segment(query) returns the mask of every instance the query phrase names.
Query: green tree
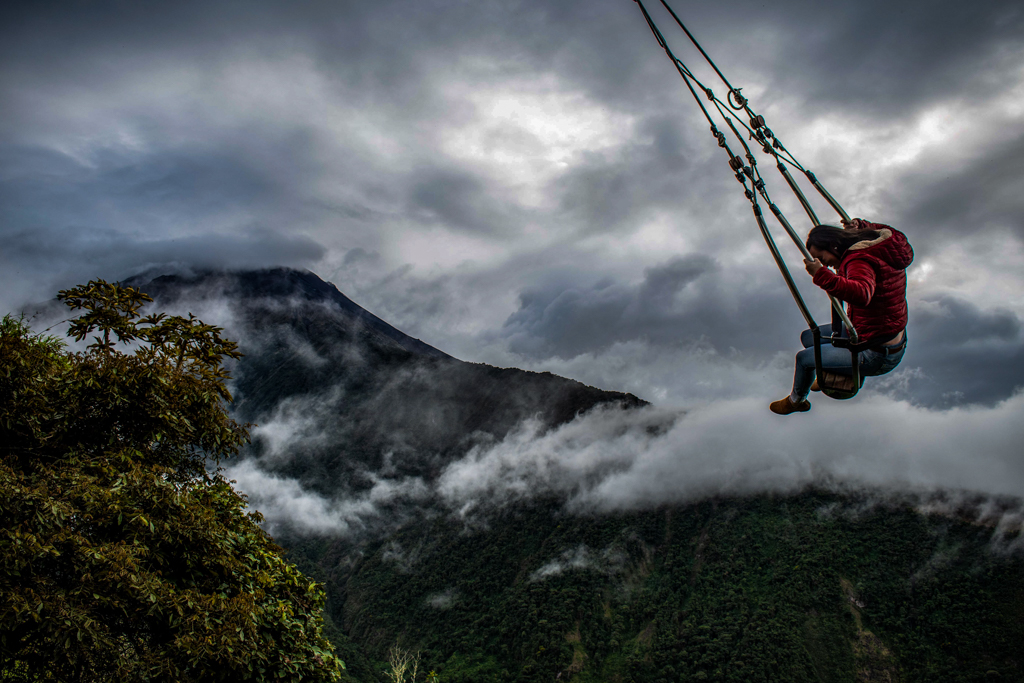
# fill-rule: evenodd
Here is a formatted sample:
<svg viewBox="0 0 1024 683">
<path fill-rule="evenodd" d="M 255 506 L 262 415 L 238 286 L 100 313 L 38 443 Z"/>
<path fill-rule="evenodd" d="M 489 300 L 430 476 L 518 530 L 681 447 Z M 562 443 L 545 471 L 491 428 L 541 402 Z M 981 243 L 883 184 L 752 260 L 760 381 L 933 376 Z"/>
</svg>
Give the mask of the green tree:
<svg viewBox="0 0 1024 683">
<path fill-rule="evenodd" d="M 283 559 L 280 550 L 259 526 L 260 515 L 245 511 L 245 501 L 213 467 L 248 441 L 248 431 L 227 416 L 224 359 L 240 357 L 235 344 L 221 337 L 222 330 L 187 316 L 141 315 L 140 308 L 151 299 L 138 290 L 98 280 L 60 293 L 59 298 L 82 315 L 72 321 L 68 334 L 78 341 L 94 336 L 86 351 L 72 352 L 57 338 L 35 334 L 21 321 L 7 315 L 0 324 L 0 679 L 82 681 L 339 680 L 343 666 L 322 634 L 323 590 Z"/>
</svg>

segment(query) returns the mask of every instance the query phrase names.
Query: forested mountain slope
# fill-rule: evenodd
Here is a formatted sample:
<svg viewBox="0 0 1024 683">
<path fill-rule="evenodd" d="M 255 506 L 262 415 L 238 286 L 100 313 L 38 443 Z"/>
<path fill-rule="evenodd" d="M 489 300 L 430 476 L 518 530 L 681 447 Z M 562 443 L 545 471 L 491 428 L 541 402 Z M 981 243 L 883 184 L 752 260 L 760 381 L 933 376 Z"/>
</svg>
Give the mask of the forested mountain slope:
<svg viewBox="0 0 1024 683">
<path fill-rule="evenodd" d="M 241 420 L 261 424 L 300 418 L 317 437 L 306 440 L 299 449 L 289 444 L 287 458 L 265 459 L 262 465 L 327 495 L 364 489 L 372 485 L 365 475 L 387 465 L 395 476 L 433 476 L 447 463 L 479 443 L 500 439 L 525 419 L 538 416 L 549 426 L 571 421 L 575 415 L 605 402 L 637 407 L 645 402 L 629 394 L 601 390 L 558 376 L 460 361 L 390 326 L 308 271 L 271 270 L 161 277 L 134 283 L 156 299 L 158 308 L 229 310 L 228 321 L 209 320 L 227 327 L 246 355 L 234 369 L 235 415 Z M 255 456 L 272 445 L 255 440 Z"/>
<path fill-rule="evenodd" d="M 356 680 L 379 680 L 380 662 L 391 644 L 423 650 L 424 664 L 449 682 L 544 681 L 671 683 L 678 681 L 1013 681 L 1024 680 L 1024 561 L 1005 547 L 1014 540 L 977 521 L 976 510 L 924 515 L 904 500 L 810 491 L 797 496 L 710 500 L 698 504 L 600 516 L 564 514 L 559 500 L 508 511 L 473 531 L 457 520 L 441 518 L 412 524 L 355 554 L 346 542 L 324 538 L 286 541 L 303 570 L 329 585 L 329 615 L 340 632 L 341 653 Z"/>
</svg>

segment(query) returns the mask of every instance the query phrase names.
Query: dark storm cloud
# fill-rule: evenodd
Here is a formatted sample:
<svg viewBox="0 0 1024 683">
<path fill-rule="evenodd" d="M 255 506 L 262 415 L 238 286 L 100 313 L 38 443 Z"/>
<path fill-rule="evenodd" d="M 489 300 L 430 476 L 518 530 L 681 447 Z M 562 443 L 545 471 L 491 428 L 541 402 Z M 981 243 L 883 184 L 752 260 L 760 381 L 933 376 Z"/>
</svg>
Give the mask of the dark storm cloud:
<svg viewBox="0 0 1024 683">
<path fill-rule="evenodd" d="M 147 268 L 243 268 L 283 264 L 298 266 L 314 263 L 324 255 L 324 248 L 307 236 L 274 229 L 281 218 L 273 199 L 282 196 L 273 179 L 237 159 L 208 152 L 176 150 L 144 154 L 97 153 L 88 163 L 49 149 L 11 146 L 0 148 L 0 162 L 5 170 L 0 179 L 0 199 L 5 207 L 0 219 L 3 247 L 0 258 L 8 275 L 23 278 L 29 274 L 51 272 L 45 286 L 65 286 L 87 278 L 118 279 Z"/>
<path fill-rule="evenodd" d="M 952 347 L 962 347 L 969 344 L 988 343 L 1003 343 L 1019 341 L 1021 327 L 1021 322 L 1013 312 L 999 309 L 984 311 L 971 302 L 947 295 L 924 299 L 915 310 L 915 329 L 934 339 L 936 344 Z"/>
<path fill-rule="evenodd" d="M 190 2 L 137 5 L 118 3 L 7 3 L 4 58 L 12 74 L 44 70 L 58 77 L 86 69 L 95 77 L 116 76 L 119 58 L 169 57 L 250 46 L 251 51 L 276 56 L 298 52 L 313 54 L 334 77 L 365 88 L 388 88 L 401 101 L 430 94 L 419 87 L 425 69 L 464 55 L 494 55 L 498 72 L 546 65 L 587 89 L 596 98 L 621 103 L 677 102 L 684 92 L 669 62 L 650 59 L 662 56 L 634 2 L 455 3 L 436 0 L 411 4 L 402 2 L 206 3 Z M 843 96 L 857 109 L 906 108 L 923 99 L 958 89 L 1000 87 L 976 78 L 979 63 L 995 67 L 1021 43 L 1024 17 L 1015 3 L 1007 1 L 976 6 L 950 1 L 935 3 L 850 3 L 825 11 L 810 1 L 766 4 L 751 1 L 676 7 L 720 63 L 735 73 L 756 64 L 796 91 L 809 93 L 808 101 L 823 106 Z M 653 13 L 681 56 L 698 68 L 702 62 L 657 3 L 651 2 Z M 671 83 L 667 97 L 658 92 Z"/>
<path fill-rule="evenodd" d="M 949 98 L 952 92 L 963 98 L 989 95 L 1003 87 L 996 79 L 977 78 L 979 73 L 1001 71 L 1018 59 L 1024 43 L 1024 13 L 1016 2 L 996 2 L 973 5 L 952 1 L 937 3 L 916 2 L 901 6 L 880 2 L 848 4 L 845 11 L 856 14 L 850 22 L 839 21 L 832 24 L 843 28 L 826 39 L 827 48 L 821 51 L 824 60 L 816 61 L 821 72 L 835 74 L 835 84 L 822 94 L 840 98 L 866 111 L 909 111 L 923 101 Z M 819 83 L 829 83 L 827 79 L 815 79 Z"/>
<path fill-rule="evenodd" d="M 225 235 L 196 235 L 167 238 L 128 240 L 119 232 L 72 226 L 64 229 L 44 228 L 6 235 L 3 261 L 10 272 L 23 274 L 45 266 L 50 260 L 59 259 L 65 263 L 63 270 L 53 276 L 54 283 L 68 285 L 84 278 L 101 277 L 124 277 L 145 270 L 177 271 L 183 269 L 233 269 L 266 267 L 283 264 L 295 266 L 317 260 L 323 255 L 323 247 L 306 237 L 282 235 L 267 231 Z"/>
<path fill-rule="evenodd" d="M 757 365 L 767 363 L 778 353 L 797 352 L 796 338 L 803 325 L 790 298 L 769 272 L 763 273 L 765 286 L 757 289 L 752 278 L 736 284 L 739 274 L 702 255 L 689 255 L 646 270 L 643 281 L 631 286 L 604 279 L 588 287 L 557 285 L 525 291 L 520 295 L 520 307 L 505 323 L 501 331 L 511 351 L 532 359 L 571 359 L 582 354 L 599 355 L 618 343 L 641 341 L 655 348 L 709 348 L 718 354 Z M 868 381 L 870 388 L 930 409 L 977 404 L 992 406 L 1011 397 L 1024 386 L 1024 339 L 1021 320 L 1011 310 L 983 309 L 969 301 L 947 294 L 913 302 L 909 332 L 911 341 L 905 361 L 894 375 Z"/>
<path fill-rule="evenodd" d="M 627 223 L 635 217 L 631 202 L 676 206 L 667 189 L 671 169 L 682 169 L 680 135 L 703 139 L 705 126 L 690 128 L 698 118 L 681 83 L 659 51 L 634 3 L 434 3 L 298 3 L 285 6 L 274 3 L 190 3 L 57 5 L 15 4 L 7 8 L 3 78 L 21 89 L 36 81 L 58 88 L 114 82 L 126 71 L 179 61 L 200 62 L 209 56 L 278 59 L 295 54 L 314 55 L 323 74 L 350 87 L 347 92 L 388 113 L 399 127 L 429 115 L 451 115 L 450 103 L 432 87 L 440 82 L 434 70 L 457 72 L 460 58 L 492 57 L 495 77 L 549 70 L 616 108 L 643 112 L 648 118 L 638 132 L 655 136 L 660 167 L 641 157 L 584 160 L 553 188 L 564 208 L 584 213 L 590 224 Z M 863 100 L 848 110 L 865 112 L 894 101 L 907 108 L 915 101 L 913 88 L 959 88 L 973 79 L 972 64 L 1000 44 L 1012 43 L 1021 19 L 1010 2 L 969 9 L 961 3 L 893 8 L 887 3 L 855 3 L 826 14 L 800 1 L 767 8 L 758 2 L 679 8 L 726 61 L 743 70 L 753 60 L 772 73 L 800 81 L 796 93 L 817 97 L 814 88 L 829 88 L 828 103 L 850 91 Z M 470 171 L 453 166 L 400 179 L 407 187 L 391 188 L 414 216 L 458 229 L 497 230 L 518 214 L 493 197 L 493 189 Z M 247 140 L 213 140 L 221 155 L 248 156 L 248 172 L 258 176 L 255 167 L 286 168 L 295 151 L 275 151 L 257 131 Z M 208 183 L 190 172 L 198 205 L 208 204 L 207 196 L 238 202 L 250 201 L 255 184 Z M 15 118 L 30 119 L 35 110 L 8 90 L 3 96 Z M 655 6 L 656 15 L 666 31 L 672 26 L 666 13 Z M 297 200 L 293 193 L 275 198 L 281 203 Z M 182 182 L 171 173 L 160 184 Z M 382 169 L 361 169 L 373 176 Z"/>
<path fill-rule="evenodd" d="M 634 2 L 460 3 L 436 0 L 416 3 L 395 2 L 209 3 L 5 3 L 5 59 L 9 63 L 67 73 L 67 58 L 84 55 L 104 61 L 154 54 L 216 50 L 248 44 L 272 54 L 300 51 L 312 53 L 338 76 L 364 87 L 383 87 L 423 95 L 414 85 L 435 60 L 452 60 L 466 54 L 493 54 L 507 69 L 544 64 L 578 83 L 600 99 L 649 103 L 664 84 L 674 83 L 670 98 L 684 93 L 668 62 L 649 59 L 660 52 Z M 997 68 L 1024 40 L 1024 12 L 1011 0 L 974 5 L 948 0 L 936 3 L 872 1 L 830 7 L 828 12 L 808 0 L 770 4 L 748 1 L 675 7 L 718 61 L 735 73 L 755 64 L 820 106 L 843 97 L 857 109 L 911 108 L 919 100 L 970 87 L 996 89 L 1001 84 L 976 78 L 980 65 Z M 689 63 L 703 68 L 700 58 L 656 2 L 647 4 L 678 52 Z M 657 77 L 654 84 L 637 75 Z"/>
<path fill-rule="evenodd" d="M 949 295 L 928 298 L 917 303 L 913 311 L 909 331 L 911 341 L 903 373 L 893 378 L 893 394 L 924 406 L 942 408 L 955 405 L 976 404 L 992 405 L 1009 397 L 1024 387 L 1024 338 L 1021 334 L 1022 322 L 1012 311 L 1001 309 L 983 309 L 969 301 Z"/>
<path fill-rule="evenodd" d="M 802 323 L 760 244 L 762 263 L 741 272 L 723 265 L 758 239 L 747 208 L 689 94 L 631 1 L 313 2 L 3 3 L 0 14 L 0 232 L 4 268 L 65 285 L 84 276 L 116 278 L 147 266 L 220 267 L 300 265 L 360 271 L 352 286 L 380 292 L 378 312 L 410 322 L 435 317 L 449 328 L 472 327 L 479 308 L 461 308 L 467 298 L 488 303 L 520 291 L 520 306 L 488 337 L 531 359 L 566 358 L 639 339 L 659 347 L 702 345 L 757 363 L 791 348 Z M 822 3 L 736 1 L 675 6 L 719 64 L 747 93 L 763 87 L 754 107 L 778 106 L 797 125 L 830 115 L 870 131 L 901 126 L 935 103 L 959 106 L 999 95 L 1019 66 L 1024 32 L 1020 3 L 904 2 Z M 964 239 L 961 227 L 992 233 L 1022 226 L 1020 127 L 988 132 L 967 149 L 940 140 L 913 170 L 879 171 L 885 212 L 918 229 L 911 238 L 924 255 Z M 540 114 L 553 120 L 577 106 L 599 110 L 615 121 L 607 141 L 568 153 L 562 169 L 537 182 L 532 203 L 523 199 L 500 163 L 486 156 L 464 159 L 466 130 L 489 116 L 472 97 L 547 79 L 554 91 L 582 96 L 582 104 L 547 105 Z M 932 389 L 913 383 L 916 400 L 935 406 L 959 390 L 971 402 L 1005 398 L 1021 365 L 1016 336 L 950 344 L 938 318 L 914 317 L 913 350 Z M 437 251 L 448 254 L 447 234 L 501 253 L 466 275 L 429 262 L 405 266 L 401 247 L 424 233 L 437 234 Z M 620 247 L 644 242 L 636 231 L 657 222 L 677 224 L 687 256 Z M 721 96 L 722 88 L 656 1 L 647 3 L 677 50 Z M 514 97 L 509 123 L 485 122 L 502 145 L 520 135 L 519 154 L 550 143 L 527 131 Z M 957 319 L 985 321 L 987 312 L 933 300 Z M 777 130 L 795 150 L 812 146 L 796 127 Z"/>
<path fill-rule="evenodd" d="M 725 355 L 738 350 L 748 354 L 768 355 L 786 347 L 794 333 L 786 335 L 786 322 L 791 330 L 799 330 L 798 316 L 784 289 L 777 287 L 756 289 L 749 280 L 742 284 L 730 281 L 746 277 L 736 271 L 722 269 L 712 258 L 695 253 L 646 269 L 643 281 L 632 286 L 605 280 L 586 288 L 557 286 L 526 291 L 521 294 L 519 310 L 509 317 L 501 330 L 512 350 L 527 356 L 569 358 L 582 354 L 603 351 L 617 342 L 643 340 L 658 346 L 707 346 Z"/>
<path fill-rule="evenodd" d="M 511 231 L 518 231 L 521 221 L 513 221 L 506 215 L 511 207 L 495 198 L 493 188 L 472 173 L 455 168 L 426 170 L 416 173 L 410 187 L 409 210 L 411 215 L 428 224 L 434 223 L 451 229 L 473 233 L 488 233 L 496 236 L 506 235 Z"/>
<path fill-rule="evenodd" d="M 180 217 L 212 210 L 218 212 L 237 207 L 249 207 L 273 201 L 275 192 L 271 178 L 257 167 L 241 163 L 241 159 L 213 154 L 207 150 L 161 150 L 157 153 L 127 154 L 110 151 L 98 153 L 85 163 L 66 154 L 43 148 L 8 147 L 0 150 L 0 163 L 10 170 L 0 181 L 0 194 L 8 208 L 3 217 L 5 228 L 17 227 L 14 221 L 43 224 L 71 220 L 87 222 L 106 212 L 106 220 L 120 222 L 119 217 L 129 218 L 137 225 L 160 215 L 161 222 L 170 216 Z M 83 215 L 82 210 L 93 212 L 93 216 Z M 116 212 L 109 212 L 110 205 L 116 205 Z"/>
<path fill-rule="evenodd" d="M 960 165 L 951 165 L 946 162 L 919 165 L 905 178 L 903 195 L 893 198 L 895 205 L 904 204 L 902 214 L 906 220 L 927 227 L 924 238 L 934 243 L 954 235 L 966 237 L 987 231 L 1014 231 L 1019 239 L 1024 239 L 1024 127 L 1013 131 L 1000 131 L 1013 134 L 1006 139 L 1001 135 L 998 144 L 984 155 L 975 156 Z M 935 235 L 929 233 L 942 233 L 937 240 Z"/>
<path fill-rule="evenodd" d="M 955 92 L 959 98 L 991 95 L 1005 85 L 994 78 L 978 78 L 978 74 L 997 73 L 1017 63 L 1024 41 L 1024 11 L 1012 0 L 975 4 L 946 0 L 938 2 L 890 2 L 879 0 L 823 6 L 810 0 L 766 4 L 752 0 L 692 7 L 671 3 L 727 75 L 750 69 L 752 64 L 768 78 L 766 99 L 775 99 L 780 92 L 799 95 L 809 109 L 822 111 L 840 104 L 847 113 L 872 117 L 906 116 L 925 102 L 947 98 Z M 672 43 L 684 61 L 708 76 L 705 83 L 724 93 L 724 88 L 683 36 Z M 670 18 L 655 17 L 665 34 L 676 35 Z M 732 76 L 733 85 L 745 85 Z"/>
<path fill-rule="evenodd" d="M 635 138 L 612 153 L 591 153 L 582 158 L 557 181 L 554 187 L 560 199 L 560 210 L 585 232 L 631 231 L 640 223 L 645 213 L 666 209 L 679 211 L 700 206 L 699 211 L 713 210 L 715 202 L 704 202 L 700 200 L 721 191 L 722 177 L 710 176 L 689 159 L 709 150 L 699 150 L 701 139 L 692 131 L 688 131 L 678 118 L 658 114 L 645 116 L 637 122 Z"/>
</svg>

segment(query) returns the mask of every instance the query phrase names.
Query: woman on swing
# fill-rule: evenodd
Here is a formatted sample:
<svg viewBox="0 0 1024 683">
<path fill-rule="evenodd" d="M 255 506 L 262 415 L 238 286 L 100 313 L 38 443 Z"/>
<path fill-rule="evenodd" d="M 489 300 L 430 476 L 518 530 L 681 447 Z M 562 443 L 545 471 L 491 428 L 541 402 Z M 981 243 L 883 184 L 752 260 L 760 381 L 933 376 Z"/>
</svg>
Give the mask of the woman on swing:
<svg viewBox="0 0 1024 683">
<path fill-rule="evenodd" d="M 875 345 L 859 354 L 861 376 L 876 376 L 885 374 L 897 367 L 903 356 L 907 341 L 905 329 L 908 318 L 906 295 L 906 269 L 913 261 L 913 251 L 904 234 L 886 225 L 870 223 L 861 219 L 843 221 L 844 228 L 822 225 L 814 227 L 807 236 L 806 246 L 813 259 L 805 261 L 805 266 L 815 285 L 848 304 L 848 315 L 862 341 L 877 341 Z M 782 415 L 811 410 L 811 405 L 807 398 L 809 391 L 818 391 L 812 332 L 806 329 L 800 336 L 804 349 L 797 354 L 793 389 L 790 395 L 770 404 L 770 411 Z M 831 325 L 820 326 L 822 368 L 837 374 L 852 375 L 852 355 L 848 349 L 835 347 L 826 341 L 832 334 Z"/>
</svg>

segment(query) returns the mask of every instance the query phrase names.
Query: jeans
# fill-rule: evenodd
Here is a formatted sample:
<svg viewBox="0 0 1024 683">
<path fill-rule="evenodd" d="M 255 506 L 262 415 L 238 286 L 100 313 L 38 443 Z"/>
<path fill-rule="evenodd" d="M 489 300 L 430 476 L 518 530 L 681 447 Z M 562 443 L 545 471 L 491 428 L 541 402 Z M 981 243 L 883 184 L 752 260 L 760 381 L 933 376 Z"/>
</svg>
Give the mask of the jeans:
<svg viewBox="0 0 1024 683">
<path fill-rule="evenodd" d="M 805 400 L 815 377 L 816 372 L 812 331 L 808 329 L 801 333 L 801 342 L 805 349 L 796 354 L 796 362 L 794 382 L 791 400 L 798 402 Z M 862 351 L 859 355 L 861 377 L 883 375 L 898 367 L 906 349 L 906 343 L 897 351 L 889 353 L 873 349 Z M 818 327 L 822 338 L 821 353 L 823 370 L 828 370 L 839 374 L 852 375 L 852 355 L 848 349 L 835 347 L 827 340 L 832 334 L 831 324 Z"/>
</svg>

